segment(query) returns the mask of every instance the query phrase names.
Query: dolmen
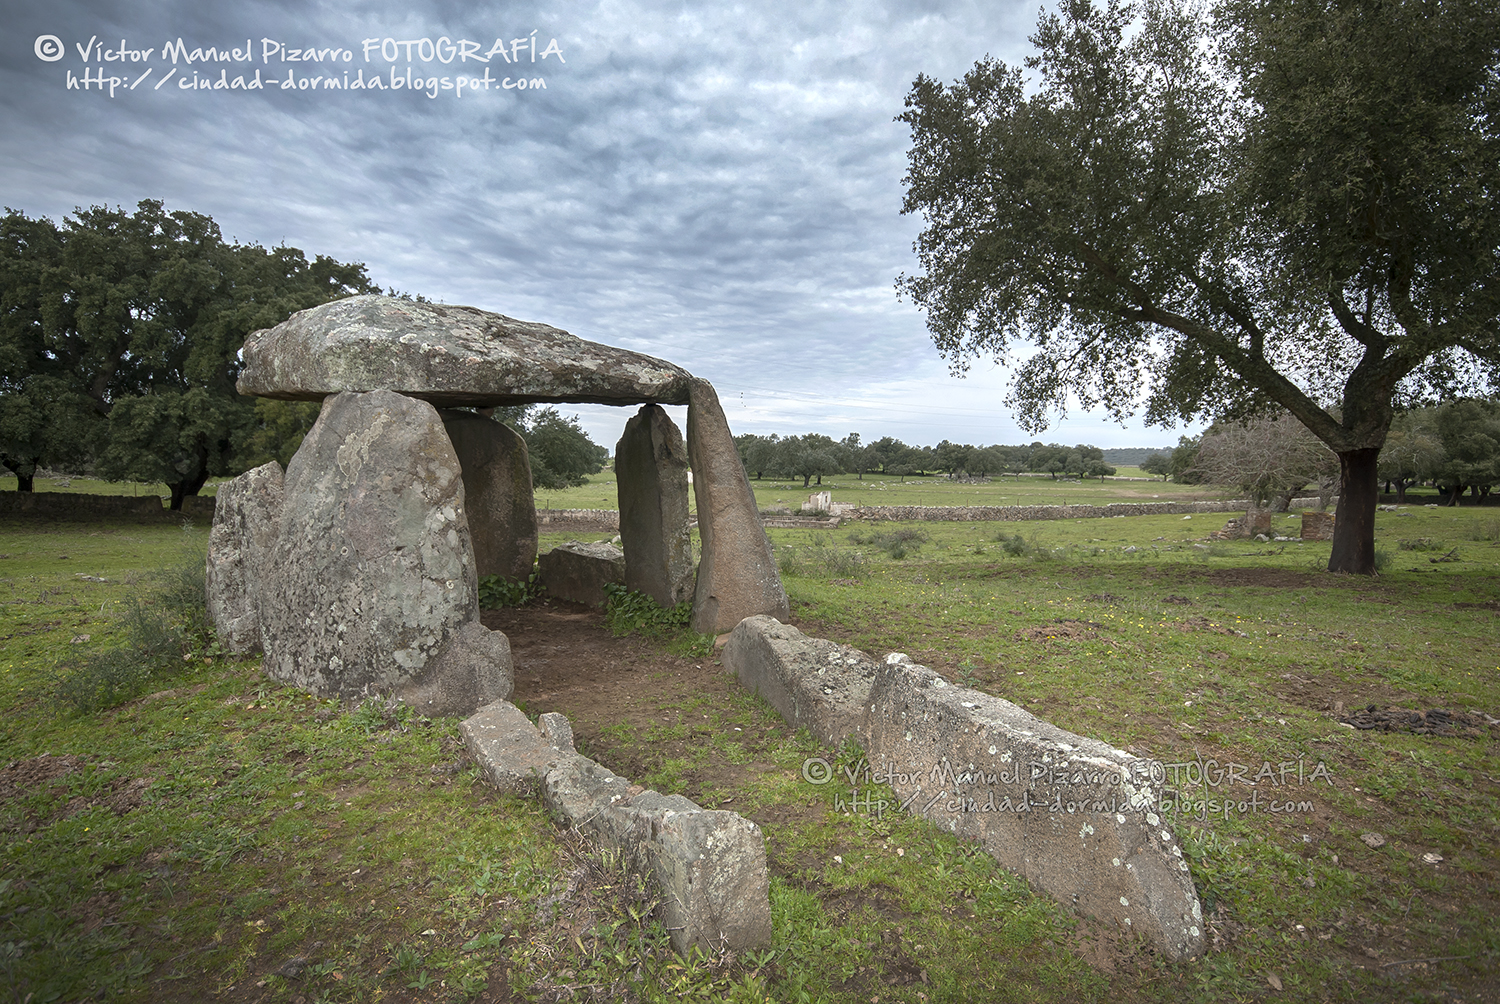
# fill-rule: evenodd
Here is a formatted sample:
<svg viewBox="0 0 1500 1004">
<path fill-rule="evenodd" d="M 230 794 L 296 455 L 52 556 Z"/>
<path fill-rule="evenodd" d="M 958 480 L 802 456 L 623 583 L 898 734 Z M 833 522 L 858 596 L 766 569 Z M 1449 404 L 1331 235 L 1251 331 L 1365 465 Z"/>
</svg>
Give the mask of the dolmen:
<svg viewBox="0 0 1500 1004">
<path fill-rule="evenodd" d="M 787 619 L 788 601 L 723 411 L 711 384 L 664 360 L 580 339 L 559 329 L 480 310 L 380 296 L 356 296 L 299 312 L 274 328 L 254 332 L 245 343 L 239 393 L 288 400 L 322 400 L 321 414 L 284 471 L 274 461 L 220 486 L 208 557 L 208 607 L 219 637 L 235 652 L 263 651 L 269 675 L 324 697 L 384 696 L 405 701 L 429 714 L 466 715 L 512 693 L 509 641 L 478 623 L 478 579 L 490 575 L 524 580 L 536 559 L 537 530 L 527 449 L 518 434 L 474 409 L 545 402 L 641 405 L 616 449 L 625 583 L 669 606 L 691 597 L 693 629 L 719 635 L 756 613 Z M 687 468 L 692 467 L 702 556 L 694 574 L 688 534 Z M 686 439 L 660 405 L 688 405 Z"/>
</svg>

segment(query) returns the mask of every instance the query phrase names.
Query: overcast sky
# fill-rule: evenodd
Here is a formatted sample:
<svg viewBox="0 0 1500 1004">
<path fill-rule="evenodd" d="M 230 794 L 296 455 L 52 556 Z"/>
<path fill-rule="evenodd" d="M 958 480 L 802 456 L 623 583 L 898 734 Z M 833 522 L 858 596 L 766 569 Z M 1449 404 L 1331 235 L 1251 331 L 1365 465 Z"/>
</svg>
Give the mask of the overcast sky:
<svg viewBox="0 0 1500 1004">
<path fill-rule="evenodd" d="M 917 270 L 912 248 L 921 220 L 900 215 L 909 131 L 895 119 L 918 72 L 952 81 L 985 54 L 1019 62 L 1038 11 L 1034 2 L 791 4 L 347 2 L 0 2 L 6 31 L 0 47 L 0 202 L 59 222 L 77 206 L 133 206 L 143 198 L 213 216 L 227 237 L 362 262 L 381 286 L 560 326 L 581 337 L 656 354 L 714 382 L 735 432 L 893 435 L 910 443 L 1052 441 L 1157 447 L 1182 434 L 1075 412 L 1036 438 L 1019 431 L 1004 401 L 1007 373 L 985 360 L 956 380 L 934 350 L 921 313 L 895 296 L 895 276 Z M 562 406 L 611 449 L 629 414 L 617 408 Z M 327 80 L 385 86 L 327 89 Z"/>
</svg>

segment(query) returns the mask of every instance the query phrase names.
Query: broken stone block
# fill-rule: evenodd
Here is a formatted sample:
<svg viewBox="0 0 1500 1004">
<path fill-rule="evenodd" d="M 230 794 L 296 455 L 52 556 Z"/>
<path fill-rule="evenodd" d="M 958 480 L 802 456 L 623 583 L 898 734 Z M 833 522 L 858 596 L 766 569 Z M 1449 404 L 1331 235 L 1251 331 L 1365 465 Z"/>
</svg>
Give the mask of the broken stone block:
<svg viewBox="0 0 1500 1004">
<path fill-rule="evenodd" d="M 229 650 L 240 654 L 262 650 L 261 613 L 261 586 L 271 572 L 267 562 L 274 549 L 283 495 L 283 469 L 274 460 L 219 486 L 208 550 L 206 570 L 206 604 L 216 637 Z"/>
<path fill-rule="evenodd" d="M 767 615 L 747 617 L 731 632 L 722 651 L 722 663 L 745 686 L 765 699 L 795 728 L 807 728 L 820 743 L 835 749 L 849 736 L 858 737 L 877 664 L 864 653 L 828 640 L 808 637 L 794 626 L 783 624 Z"/>
<path fill-rule="evenodd" d="M 702 634 L 726 633 L 746 617 L 764 613 L 784 622 L 789 619 L 789 605 L 766 534 L 757 512 L 754 497 L 715 391 L 705 380 L 691 380 L 687 433 L 688 451 L 695 476 L 693 483 L 702 546 L 693 599 L 692 630 Z"/>
<path fill-rule="evenodd" d="M 1301 539 L 1305 541 L 1321 541 L 1333 539 L 1335 520 L 1334 514 L 1325 512 L 1311 511 L 1304 511 L 1301 515 Z"/>
<path fill-rule="evenodd" d="M 436 411 L 429 404 L 389 391 L 332 395 L 286 471 L 277 543 L 262 588 L 262 628 L 266 671 L 279 680 L 323 696 L 401 695 L 411 685 L 435 703 L 439 694 L 497 695 L 508 690 L 509 665 L 489 663 L 499 646 L 470 635 L 456 648 L 448 648 L 459 629 L 477 619 L 477 589 L 458 460 Z M 433 713 L 467 713 L 475 708 L 434 705 Z M 446 666 L 460 675 L 451 682 L 436 677 Z M 428 663 L 444 655 L 430 673 Z"/>
<path fill-rule="evenodd" d="M 755 823 L 729 811 L 705 810 L 682 796 L 644 791 L 586 757 L 576 755 L 548 773 L 543 785 L 543 800 L 564 821 L 625 854 L 631 870 L 651 876 L 661 896 L 663 918 L 675 950 L 684 954 L 695 945 L 709 953 L 725 948 L 740 951 L 771 943 L 768 878 L 762 833 Z"/>
<path fill-rule="evenodd" d="M 476 620 L 461 625 L 418 675 L 394 691 L 397 697 L 427 715 L 469 714 L 474 709 L 509 697 L 513 690 L 513 665 L 508 638 L 503 633 L 486 628 Z"/>
<path fill-rule="evenodd" d="M 621 852 L 630 870 L 651 877 L 661 901 L 662 918 L 677 952 L 686 953 L 695 945 L 707 952 L 766 947 L 771 939 L 768 878 L 763 835 L 756 824 L 732 812 L 703 809 L 685 797 L 644 790 L 594 761 L 572 751 L 572 728 L 566 717 L 552 712 L 541 716 L 540 730 L 515 706 L 500 700 L 468 718 L 460 727 L 467 747 L 493 783 L 504 790 L 527 793 L 540 786 L 542 800 L 560 821 Z"/>
<path fill-rule="evenodd" d="M 615 459 L 620 509 L 620 533 L 625 559 L 625 583 L 628 588 L 651 596 L 664 607 L 672 607 L 691 596 L 693 587 L 693 564 L 689 528 L 687 451 L 682 435 L 665 411 L 657 405 L 645 405 L 628 421 L 616 449 Z"/>
<path fill-rule="evenodd" d="M 526 442 L 511 428 L 474 412 L 446 410 L 439 413 L 460 465 L 476 573 L 479 580 L 495 574 L 509 581 L 525 581 L 532 573 L 537 554 L 538 528 Z"/>
<path fill-rule="evenodd" d="M 553 769 L 562 763 L 571 750 L 560 750 L 532 724 L 524 712 L 506 700 L 497 700 L 465 719 L 460 725 L 460 733 L 469 752 L 491 783 L 500 790 L 525 795 L 539 795 L 541 781 Z"/>
<path fill-rule="evenodd" d="M 625 560 L 623 552 L 610 544 L 569 542 L 541 555 L 538 562 L 539 581 L 550 596 L 592 606 L 603 606 L 608 599 L 603 587 L 609 583 L 623 584 L 625 580 Z"/>
</svg>

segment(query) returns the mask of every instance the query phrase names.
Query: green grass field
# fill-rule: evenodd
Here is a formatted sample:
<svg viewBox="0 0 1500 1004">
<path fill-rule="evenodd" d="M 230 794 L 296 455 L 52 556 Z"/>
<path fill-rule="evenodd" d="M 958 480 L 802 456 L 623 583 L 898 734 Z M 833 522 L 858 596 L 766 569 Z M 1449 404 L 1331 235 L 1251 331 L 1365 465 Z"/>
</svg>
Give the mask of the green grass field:
<svg viewBox="0 0 1500 1004">
<path fill-rule="evenodd" d="M 556 999 L 566 983 L 578 998 L 882 1001 L 1487 1000 L 1496 988 L 1500 766 L 1494 728 L 1471 738 L 1350 730 L 1333 711 L 1370 706 L 1500 713 L 1500 510 L 1411 507 L 1377 516 L 1383 574 L 1370 580 L 1327 575 L 1328 544 L 1206 542 L 1227 515 L 957 524 L 864 524 L 823 531 L 771 531 L 796 619 L 806 630 L 881 654 L 894 649 L 1075 731 L 1172 763 L 1324 763 L 1334 782 L 1289 786 L 1307 811 L 1186 811 L 1176 817 L 1215 945 L 1201 961 L 1170 965 L 1120 935 L 1074 917 L 971 848 L 900 814 L 840 810 L 798 767 L 822 751 L 742 690 L 726 702 L 661 702 L 663 715 L 702 721 L 686 758 L 665 751 L 682 724 L 609 734 L 610 746 L 643 767 L 639 780 L 756 817 L 767 836 L 775 943 L 742 958 L 676 960 L 641 901 L 601 891 L 585 930 L 553 915 L 558 894 L 581 874 L 602 891 L 630 886 L 611 860 L 554 828 L 539 803 L 493 795 L 461 760 L 454 719 L 425 720 L 375 704 L 348 708 L 282 687 L 189 631 L 172 669 L 158 668 L 139 699 L 85 714 L 59 698 L 59 685 L 128 631 L 119 614 L 157 593 L 153 569 L 201 564 L 207 528 L 0 524 L 0 919 L 0 983 L 18 1000 L 383 1000 Z M 833 490 L 921 504 L 959 504 L 965 487 L 933 484 L 851 487 L 840 477 Z M 1040 493 L 1145 490 L 1142 482 L 1035 486 Z M 614 486 L 603 480 L 537 504 L 561 509 Z M 1207 801 L 1243 790 L 1183 782 L 1183 798 Z M 762 505 L 799 498 L 785 484 L 756 486 Z M 1000 496 L 1034 487 L 1025 479 L 979 487 Z M 266 963 L 297 952 L 303 961 L 267 976 Z M 736 729 L 759 737 L 753 749 L 722 741 Z M 730 785 L 717 768 L 750 756 Z"/>
</svg>

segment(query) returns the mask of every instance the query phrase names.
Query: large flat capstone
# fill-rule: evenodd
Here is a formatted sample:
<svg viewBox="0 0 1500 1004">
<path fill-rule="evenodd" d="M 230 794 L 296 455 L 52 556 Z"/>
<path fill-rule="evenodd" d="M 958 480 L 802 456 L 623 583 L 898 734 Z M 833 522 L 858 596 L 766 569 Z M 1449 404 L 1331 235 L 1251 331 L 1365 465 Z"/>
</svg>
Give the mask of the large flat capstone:
<svg viewBox="0 0 1500 1004">
<path fill-rule="evenodd" d="M 845 787 L 858 805 L 859 790 L 889 783 L 901 804 L 956 835 L 979 842 L 998 861 L 1066 905 L 1141 935 L 1175 960 L 1201 956 L 1205 941 L 1200 903 L 1179 841 L 1159 812 L 1163 777 L 1159 765 L 1059 728 L 1002 699 L 953 684 L 902 655 L 890 655 L 870 674 L 868 657 L 854 658 L 824 640 L 808 638 L 768 617 L 750 617 L 737 625 L 723 651 L 724 664 L 794 723 L 810 727 L 826 742 L 851 733 L 864 745 L 865 761 L 847 775 L 830 771 L 805 775 Z M 864 694 L 858 708 L 849 698 Z"/>
<path fill-rule="evenodd" d="M 442 406 L 490 406 L 542 402 L 590 402 L 619 405 L 646 403 L 688 404 L 690 374 L 675 365 L 650 356 L 580 339 L 560 329 L 467 307 L 415 302 L 388 296 L 366 295 L 333 301 L 295 314 L 278 326 L 253 332 L 243 345 L 244 368 L 238 382 L 239 393 L 294 400 L 316 400 L 336 392 L 392 390 Z"/>
</svg>

